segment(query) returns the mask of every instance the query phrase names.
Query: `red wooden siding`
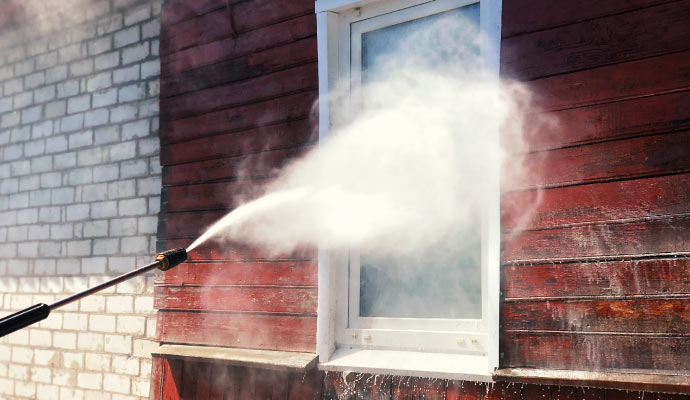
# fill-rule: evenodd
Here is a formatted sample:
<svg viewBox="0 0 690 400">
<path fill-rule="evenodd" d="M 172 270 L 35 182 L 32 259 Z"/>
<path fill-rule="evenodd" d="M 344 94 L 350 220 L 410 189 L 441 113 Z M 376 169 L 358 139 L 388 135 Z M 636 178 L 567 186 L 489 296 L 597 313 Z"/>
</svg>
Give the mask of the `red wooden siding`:
<svg viewBox="0 0 690 400">
<path fill-rule="evenodd" d="M 161 58 L 160 132 L 163 173 L 162 207 L 159 222 L 159 244 L 161 248 L 185 247 L 214 222 L 245 199 L 255 197 L 280 167 L 312 148 L 316 139 L 316 121 L 312 108 L 317 96 L 316 35 L 313 0 L 294 0 L 283 2 L 268 0 L 231 1 L 219 0 L 172 0 L 165 3 L 162 11 Z M 239 244 L 207 243 L 191 253 L 189 262 L 156 278 L 155 305 L 158 309 L 158 340 L 163 343 L 183 343 L 276 350 L 314 352 L 316 330 L 316 265 L 314 251 L 302 250 L 277 258 Z M 206 398 L 210 391 L 199 392 L 218 370 L 199 363 L 199 375 L 192 374 L 197 368 L 186 369 L 176 381 L 181 389 L 180 397 Z M 267 381 L 264 375 L 257 382 Z"/>
<path fill-rule="evenodd" d="M 690 1 L 657 1 L 563 2 L 503 0 L 502 75 L 524 81 L 535 97 L 526 125 L 526 151 L 520 155 L 528 180 L 505 183 L 502 199 L 502 244 L 501 367 L 528 367 L 581 370 L 687 371 L 690 364 L 690 338 L 686 329 L 690 315 L 690 241 L 686 232 L 690 232 L 690 134 L 690 23 Z"/>
<path fill-rule="evenodd" d="M 517 157 L 529 173 L 526 181 L 506 182 L 502 199 L 501 366 L 586 370 L 687 371 L 690 364 L 690 337 L 685 329 L 690 321 L 690 66 L 690 0 L 633 0 L 586 1 L 503 0 L 502 75 L 525 82 L 535 97 L 526 121 L 526 145 Z M 160 128 L 163 192 L 158 234 L 160 248 L 184 247 L 242 200 L 259 195 L 278 169 L 313 148 L 318 138 L 313 105 L 318 93 L 314 0 L 166 0 L 162 10 Z M 208 243 L 190 253 L 190 261 L 155 278 L 159 342 L 311 352 L 315 349 L 317 289 L 317 270 L 315 249 L 302 249 L 277 257 L 239 243 Z M 690 396 L 524 384 L 462 382 L 393 376 L 267 370 L 155 357 L 154 362 L 152 399 L 388 399 L 545 400 L 690 399 Z"/>
<path fill-rule="evenodd" d="M 152 394 L 152 399 L 246 400 L 467 400 L 688 400 L 688 395 L 637 392 L 577 387 L 550 386 L 527 384 L 501 383 L 491 384 L 471 382 L 362 374 L 325 373 L 313 370 L 307 373 L 265 370 L 228 366 L 216 363 L 186 362 L 174 359 L 154 358 L 154 380 Z"/>
</svg>

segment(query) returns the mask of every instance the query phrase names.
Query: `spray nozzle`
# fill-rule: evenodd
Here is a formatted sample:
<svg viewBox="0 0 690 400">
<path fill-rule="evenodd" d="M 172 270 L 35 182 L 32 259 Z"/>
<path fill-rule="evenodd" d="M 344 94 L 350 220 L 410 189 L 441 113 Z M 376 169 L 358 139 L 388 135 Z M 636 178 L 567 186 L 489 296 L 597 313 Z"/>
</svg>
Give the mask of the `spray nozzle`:
<svg viewBox="0 0 690 400">
<path fill-rule="evenodd" d="M 186 250 L 182 248 L 173 249 L 162 252 L 157 255 L 156 260 L 160 262 L 159 269 L 165 271 L 174 267 L 183 262 L 187 259 L 187 254 Z"/>
</svg>

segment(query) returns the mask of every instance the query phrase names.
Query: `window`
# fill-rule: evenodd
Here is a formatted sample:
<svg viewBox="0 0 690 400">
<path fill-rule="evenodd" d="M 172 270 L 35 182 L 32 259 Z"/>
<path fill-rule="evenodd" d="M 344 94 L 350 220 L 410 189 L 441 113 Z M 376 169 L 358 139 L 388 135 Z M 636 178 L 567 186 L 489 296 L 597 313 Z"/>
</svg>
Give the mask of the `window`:
<svg viewBox="0 0 690 400">
<path fill-rule="evenodd" d="M 375 256 L 354 250 L 345 253 L 319 252 L 319 299 L 317 349 L 322 369 L 477 380 L 487 380 L 498 365 L 499 239 L 498 177 L 492 190 L 472 226 L 459 227 L 458 234 L 474 231 L 474 240 L 459 241 L 453 253 L 440 256 L 431 249 L 409 260 Z M 340 106 L 326 101 L 338 82 L 348 82 L 349 89 L 345 96 L 351 112 L 357 112 L 367 101 L 360 97 L 359 88 L 385 74 L 378 61 L 406 35 L 441 18 L 472 21 L 488 39 L 475 52 L 498 77 L 498 52 L 500 41 L 500 0 L 442 0 L 386 0 L 374 1 L 318 0 L 316 4 L 319 42 L 320 137 L 326 137 L 336 122 L 331 111 Z"/>
</svg>

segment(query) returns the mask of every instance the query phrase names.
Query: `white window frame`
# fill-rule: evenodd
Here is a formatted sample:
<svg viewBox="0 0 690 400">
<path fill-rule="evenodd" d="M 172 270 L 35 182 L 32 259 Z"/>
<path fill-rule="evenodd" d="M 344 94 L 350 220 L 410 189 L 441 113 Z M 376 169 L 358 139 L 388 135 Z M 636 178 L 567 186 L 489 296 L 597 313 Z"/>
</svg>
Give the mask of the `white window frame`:
<svg viewBox="0 0 690 400">
<path fill-rule="evenodd" d="M 359 255 L 356 251 L 348 252 L 318 251 L 318 298 L 317 351 L 320 369 L 482 381 L 490 381 L 492 372 L 498 367 L 498 352 L 500 257 L 500 209 L 498 177 L 496 173 L 482 223 L 482 320 L 459 320 L 387 318 L 359 318 L 357 304 L 348 304 L 351 300 L 358 301 L 359 287 L 351 288 L 348 283 L 359 276 Z M 480 49 L 485 66 L 498 80 L 499 68 L 501 6 L 500 0 L 338 0 L 316 0 L 319 71 L 319 136 L 321 141 L 328 136 L 334 125 L 331 110 L 338 106 L 329 100 L 338 83 L 346 79 L 357 89 L 361 53 L 351 52 L 352 45 L 357 46 L 362 31 L 369 31 L 392 20 L 387 15 L 394 16 L 395 23 L 413 19 L 480 2 L 480 29 L 485 38 Z M 421 340 L 422 336 L 432 334 L 433 340 Z M 419 331 L 419 322 L 425 324 L 425 331 Z M 498 126 L 494 133 L 498 147 Z M 433 345 L 419 345 L 426 342 Z"/>
</svg>

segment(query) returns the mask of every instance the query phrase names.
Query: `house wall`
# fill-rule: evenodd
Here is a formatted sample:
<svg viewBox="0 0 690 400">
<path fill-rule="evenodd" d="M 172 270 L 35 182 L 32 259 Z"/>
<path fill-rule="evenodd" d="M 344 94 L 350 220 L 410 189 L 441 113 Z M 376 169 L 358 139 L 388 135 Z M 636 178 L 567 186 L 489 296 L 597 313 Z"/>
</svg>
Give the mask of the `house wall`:
<svg viewBox="0 0 690 400">
<path fill-rule="evenodd" d="M 683 236 L 688 193 L 686 182 L 688 106 L 687 1 L 563 2 L 504 0 L 502 76 L 523 81 L 535 94 L 527 125 L 528 152 L 520 155 L 533 180 L 520 187 L 505 186 L 503 217 L 501 366 L 598 370 L 609 368 L 683 369 L 687 364 L 686 339 L 680 334 L 687 309 L 682 298 L 690 264 L 684 257 L 688 240 Z M 208 0 L 194 2 L 178 0 L 163 4 L 161 46 L 161 158 L 163 165 L 163 210 L 160 221 L 159 248 L 185 247 L 243 196 L 253 196 L 274 169 L 310 148 L 316 139 L 311 106 L 316 97 L 317 76 L 313 1 L 297 0 L 278 3 L 265 0 L 230 1 Z M 190 253 L 191 261 L 157 278 L 158 341 L 275 350 L 315 352 L 316 266 L 314 252 L 304 251 L 283 259 L 272 259 L 239 244 L 207 244 Z M 499 383 L 493 384 L 354 374 L 283 372 L 161 357 L 154 358 L 154 398 L 254 398 L 337 399 L 374 398 L 517 399 L 683 399 L 687 396 L 578 387 Z M 516 225 L 517 212 L 538 205 L 526 225 Z"/>
<path fill-rule="evenodd" d="M 160 2 L 154 1 L 111 0 L 45 2 L 44 1 L 2 1 L 4 22 L 0 27 L 0 306 L 2 316 L 40 302 L 50 303 L 153 260 L 160 198 L 159 146 L 157 137 L 159 72 L 158 47 Z M 155 333 L 155 316 L 153 308 L 153 278 L 137 278 L 52 312 L 46 320 L 0 339 L 0 399 L 129 399 L 148 398 L 151 363 L 150 351 Z"/>
<path fill-rule="evenodd" d="M 690 208 L 690 132 L 690 42 L 690 1 L 571 2 L 563 6 L 541 1 L 503 1 L 502 75 L 524 82 L 536 98 L 528 114 L 528 153 L 523 156 L 530 180 L 517 187 L 507 183 L 503 199 L 503 256 L 501 366 L 585 370 L 687 371 L 690 364 L 690 339 L 686 335 L 689 307 L 688 290 L 690 237 L 686 235 Z M 526 205 L 538 203 L 529 220 L 518 226 L 516 222 Z"/>
</svg>

